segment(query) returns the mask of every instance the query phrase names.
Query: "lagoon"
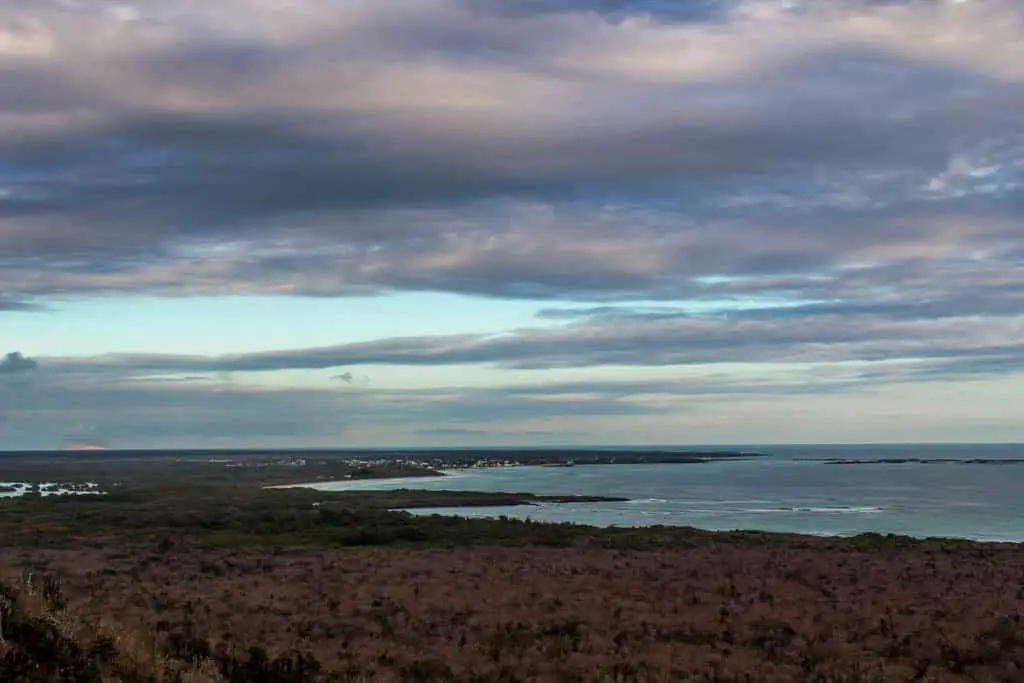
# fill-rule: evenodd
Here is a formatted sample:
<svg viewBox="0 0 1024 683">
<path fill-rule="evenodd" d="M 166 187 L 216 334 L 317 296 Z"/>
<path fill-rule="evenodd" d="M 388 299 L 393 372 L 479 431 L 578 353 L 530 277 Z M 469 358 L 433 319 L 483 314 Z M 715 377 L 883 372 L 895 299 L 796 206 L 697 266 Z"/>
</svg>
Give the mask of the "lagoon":
<svg viewBox="0 0 1024 683">
<path fill-rule="evenodd" d="M 546 495 L 592 495 L 626 497 L 630 502 L 606 503 L 544 504 L 514 507 L 419 509 L 414 514 L 456 514 L 469 517 L 496 516 L 608 526 L 684 525 L 713 530 L 740 529 L 834 535 L 851 535 L 866 532 L 1024 542 L 1024 446 L 1020 445 L 759 446 L 771 456 L 763 458 L 690 464 L 593 465 L 569 468 L 519 467 L 457 470 L 444 477 L 333 482 L 310 485 L 320 490 L 417 489 L 525 492 Z"/>
</svg>

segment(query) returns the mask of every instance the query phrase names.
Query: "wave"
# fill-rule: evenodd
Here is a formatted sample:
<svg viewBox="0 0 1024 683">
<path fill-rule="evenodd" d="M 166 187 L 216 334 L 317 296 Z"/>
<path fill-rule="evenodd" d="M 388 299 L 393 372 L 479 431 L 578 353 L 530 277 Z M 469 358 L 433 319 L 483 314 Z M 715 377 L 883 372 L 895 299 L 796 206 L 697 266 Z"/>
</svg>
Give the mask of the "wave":
<svg viewBox="0 0 1024 683">
<path fill-rule="evenodd" d="M 680 508 L 674 512 L 681 514 L 739 515 L 746 514 L 785 514 L 789 513 L 808 514 L 877 514 L 885 511 L 883 507 L 873 506 L 814 505 L 810 506 L 776 506 L 764 505 L 769 501 L 745 500 L 715 501 L 711 500 L 678 500 L 658 498 L 644 498 L 627 501 L 631 505 L 658 505 L 671 504 Z"/>
<path fill-rule="evenodd" d="M 733 499 L 676 499 L 654 498 L 640 498 L 627 501 L 631 504 L 658 504 L 693 505 L 706 506 L 716 508 L 724 506 L 769 505 L 774 501 L 768 500 L 746 499 L 731 500 Z"/>
<path fill-rule="evenodd" d="M 988 458 L 955 458 L 947 457 L 925 458 L 918 457 L 896 458 L 886 457 L 888 458 L 793 458 L 797 462 L 813 462 L 831 465 L 898 465 L 909 464 L 932 465 L 954 464 L 977 465 L 1017 465 L 1024 464 L 1024 458 L 1014 457 Z"/>
<path fill-rule="evenodd" d="M 823 514 L 875 514 L 884 512 L 883 508 L 875 506 L 796 506 L 792 507 L 764 508 L 746 508 L 741 511 L 745 513 L 763 514 L 792 513 Z"/>
</svg>

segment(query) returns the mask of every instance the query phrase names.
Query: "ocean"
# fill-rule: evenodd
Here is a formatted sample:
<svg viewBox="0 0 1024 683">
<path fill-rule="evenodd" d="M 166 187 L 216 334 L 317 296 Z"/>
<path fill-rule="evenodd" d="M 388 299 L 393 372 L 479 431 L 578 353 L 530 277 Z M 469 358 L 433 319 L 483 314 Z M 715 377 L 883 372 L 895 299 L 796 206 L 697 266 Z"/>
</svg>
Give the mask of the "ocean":
<svg viewBox="0 0 1024 683">
<path fill-rule="evenodd" d="M 1024 541 L 1024 445 L 980 445 L 786 446 L 754 446 L 742 448 L 769 454 L 760 458 L 692 464 L 593 465 L 568 468 L 518 467 L 454 471 L 448 477 L 325 483 L 315 485 L 321 490 L 415 488 L 613 496 L 631 499 L 623 503 L 580 503 L 506 507 L 415 510 L 416 514 L 454 514 L 466 516 L 501 516 L 604 526 L 686 525 L 711 530 L 757 530 L 846 536 L 864 532 L 894 533 L 920 537 L 948 537 L 990 541 Z M 891 462 L 910 459 L 936 460 L 940 462 Z M 834 460 L 854 460 L 858 464 L 833 464 Z"/>
</svg>

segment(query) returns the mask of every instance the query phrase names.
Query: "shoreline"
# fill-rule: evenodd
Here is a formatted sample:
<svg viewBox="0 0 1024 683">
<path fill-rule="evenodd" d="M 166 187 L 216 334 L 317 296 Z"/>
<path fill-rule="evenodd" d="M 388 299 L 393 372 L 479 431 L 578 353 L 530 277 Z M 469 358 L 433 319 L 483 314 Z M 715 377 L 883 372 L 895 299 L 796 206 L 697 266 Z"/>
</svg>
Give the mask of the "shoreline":
<svg viewBox="0 0 1024 683">
<path fill-rule="evenodd" d="M 754 526 L 702 526 L 696 521 L 678 521 L 667 523 L 634 523 L 582 521 L 573 510 L 573 519 L 541 519 L 525 516 L 524 508 L 602 503 L 635 503 L 642 500 L 625 496 L 594 496 L 583 494 L 551 495 L 523 492 L 475 490 L 417 489 L 416 483 L 428 478 L 437 481 L 441 477 L 455 479 L 505 469 L 548 469 L 543 465 L 512 465 L 503 467 L 458 468 L 431 476 L 352 479 L 269 486 L 264 488 L 314 491 L 330 496 L 378 495 L 384 498 L 389 494 L 418 492 L 431 497 L 451 500 L 458 497 L 492 497 L 492 502 L 462 502 L 455 500 L 449 504 L 423 504 L 386 506 L 388 510 L 406 512 L 418 516 L 436 515 L 464 519 L 480 519 L 495 520 L 505 516 L 518 520 L 530 519 L 531 523 L 556 525 L 565 523 L 599 530 L 620 529 L 649 530 L 653 528 L 670 529 L 694 529 L 710 533 L 746 533 L 844 540 L 864 536 L 876 536 L 920 542 L 932 540 L 977 543 L 989 545 L 1024 545 L 1024 539 L 981 535 L 940 535 L 871 529 L 842 531 L 799 529 L 767 529 Z M 505 514 L 497 512 L 489 514 L 487 508 L 517 508 Z M 389 482 L 393 485 L 385 488 L 375 487 Z M 404 484 L 400 489 L 392 486 L 400 481 Z M 320 488 L 333 485 L 339 488 Z"/>
<path fill-rule="evenodd" d="M 448 474 L 441 471 L 434 473 L 411 476 L 394 476 L 364 477 L 345 479 L 334 479 L 319 481 L 309 481 L 297 483 L 277 484 L 261 486 L 265 490 L 307 489 L 325 492 L 342 492 L 355 489 L 346 488 L 328 489 L 322 489 L 317 487 L 330 485 L 349 486 L 353 487 L 370 486 L 374 483 L 393 482 L 412 482 L 427 480 L 437 480 L 443 478 L 455 478 L 459 475 Z M 365 489 L 386 491 L 393 489 Z"/>
<path fill-rule="evenodd" d="M 678 531 L 693 530 L 709 534 L 752 534 L 776 538 L 793 537 L 841 540 L 877 538 L 894 541 L 976 543 L 996 545 L 1024 545 L 1024 539 L 976 536 L 929 535 L 890 531 L 826 531 L 765 529 L 754 527 L 729 527 L 701 526 L 695 523 L 605 524 L 573 520 L 536 519 L 529 516 L 517 517 L 521 509 L 554 506 L 609 503 L 630 503 L 636 500 L 620 496 L 564 495 L 549 495 L 524 492 L 400 488 L 329 490 L 311 489 L 301 486 L 286 486 L 273 488 L 304 489 L 325 494 L 319 504 L 353 504 L 406 513 L 419 517 L 439 516 L 467 520 L 499 520 L 503 517 L 522 522 L 528 519 L 534 524 L 554 526 L 566 524 L 599 532 L 631 530 L 641 533 L 652 533 L 658 530 Z M 493 512 L 487 508 L 514 508 L 517 513 Z"/>
<path fill-rule="evenodd" d="M 568 524 L 601 530 L 632 530 L 644 533 L 660 530 L 694 530 L 712 535 L 721 534 L 740 534 L 766 536 L 777 539 L 783 538 L 831 539 L 841 541 L 875 538 L 896 542 L 907 541 L 914 543 L 935 542 L 971 543 L 1004 546 L 1024 546 L 1024 539 L 1016 540 L 1005 538 L 996 538 L 953 536 L 916 535 L 905 533 L 870 531 L 840 532 L 818 531 L 781 531 L 749 527 L 737 528 L 715 528 L 698 526 L 690 524 L 611 525 L 600 525 L 572 522 L 561 522 L 533 519 L 532 523 L 551 525 Z M 474 509 L 482 509 L 488 506 L 464 506 L 443 506 L 427 508 L 417 507 L 389 508 L 393 510 L 424 517 L 433 515 L 475 520 L 498 520 L 504 515 L 466 515 L 459 512 Z"/>
<path fill-rule="evenodd" d="M 605 544 L 625 532 L 645 545 L 661 546 L 699 531 L 711 538 L 728 537 L 735 529 L 758 538 L 820 539 L 885 538 L 883 546 L 913 544 L 929 539 L 944 539 L 986 547 L 1024 544 L 1024 539 L 1013 538 L 1020 531 L 1000 518 L 961 523 L 914 517 L 893 509 L 885 519 L 863 520 L 858 515 L 842 521 L 799 514 L 759 518 L 720 507 L 713 491 L 691 505 L 629 506 L 645 497 L 645 488 L 616 486 L 616 470 L 582 470 L 546 469 L 542 463 L 501 463 L 501 467 L 448 467 L 443 471 L 431 471 L 426 463 L 298 460 L 276 458 L 239 461 L 158 459 L 146 463 L 111 460 L 86 463 L 27 462 L 5 473 L 3 485 L 18 482 L 97 482 L 108 494 L 102 503 L 87 500 L 96 496 L 47 496 L 37 499 L 0 497 L 0 533 L 11 546 L 20 543 L 75 543 L 74 539 L 113 533 L 152 539 L 186 536 L 244 545 L 266 543 L 335 544 L 364 543 L 507 543 L 521 537 L 523 544 L 571 533 Z M 424 509 L 443 517 L 477 520 L 471 524 L 441 520 L 412 522 Z M 658 481 L 662 470 L 656 468 L 644 481 Z M 508 522 L 490 523 L 503 512 L 506 507 Z M 125 525 L 126 504 L 132 511 L 132 524 Z M 709 470 L 699 468 L 692 477 L 701 480 Z M 697 511 L 705 497 L 713 510 Z M 388 510 L 410 511 L 390 518 Z M 542 468 L 553 477 L 537 475 Z"/>
</svg>

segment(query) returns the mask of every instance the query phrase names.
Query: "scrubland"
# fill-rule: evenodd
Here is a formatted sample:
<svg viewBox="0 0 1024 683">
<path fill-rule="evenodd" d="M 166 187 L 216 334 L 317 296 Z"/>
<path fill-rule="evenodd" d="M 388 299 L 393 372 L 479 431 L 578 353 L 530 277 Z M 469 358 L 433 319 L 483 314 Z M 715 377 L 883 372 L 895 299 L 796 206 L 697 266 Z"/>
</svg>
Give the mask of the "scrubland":
<svg viewBox="0 0 1024 683">
<path fill-rule="evenodd" d="M 384 509 L 382 498 L 265 490 L 212 478 L 205 487 L 166 478 L 160 487 L 141 481 L 105 499 L 26 499 L 0 504 L 0 681 L 34 683 L 46 681 L 167 683 L 317 683 L 323 681 L 555 682 L 668 681 L 800 683 L 1024 681 L 1024 546 L 865 535 L 845 540 L 755 533 L 712 533 L 684 528 L 619 529 L 415 516 Z"/>
</svg>

